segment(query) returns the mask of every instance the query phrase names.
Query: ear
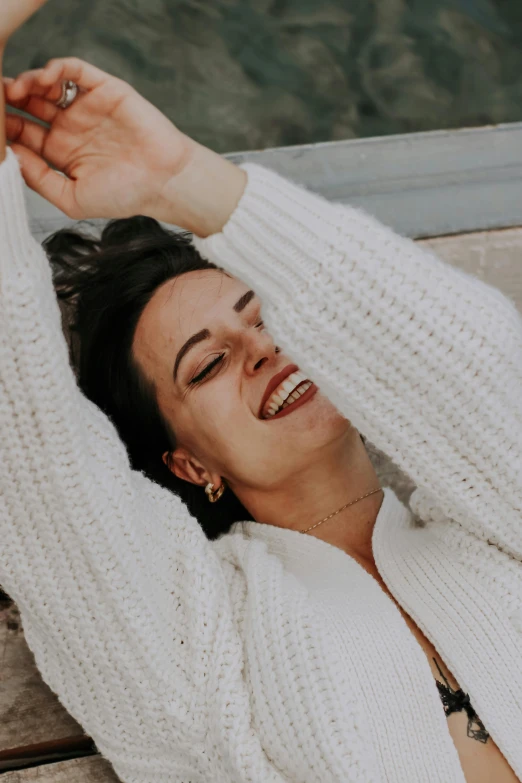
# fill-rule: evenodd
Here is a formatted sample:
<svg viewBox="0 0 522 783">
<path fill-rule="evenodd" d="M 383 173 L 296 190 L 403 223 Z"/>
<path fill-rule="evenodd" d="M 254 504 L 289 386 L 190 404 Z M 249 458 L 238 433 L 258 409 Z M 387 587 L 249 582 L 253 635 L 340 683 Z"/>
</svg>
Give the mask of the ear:
<svg viewBox="0 0 522 783">
<path fill-rule="evenodd" d="M 181 479 L 200 486 L 205 486 L 210 482 L 217 486 L 221 483 L 221 478 L 219 474 L 208 471 L 202 463 L 189 451 L 183 447 L 179 447 L 173 452 L 171 452 L 171 464 L 170 469 L 174 475 Z M 165 464 L 169 467 L 167 461 L 168 452 L 164 452 L 162 458 Z"/>
</svg>

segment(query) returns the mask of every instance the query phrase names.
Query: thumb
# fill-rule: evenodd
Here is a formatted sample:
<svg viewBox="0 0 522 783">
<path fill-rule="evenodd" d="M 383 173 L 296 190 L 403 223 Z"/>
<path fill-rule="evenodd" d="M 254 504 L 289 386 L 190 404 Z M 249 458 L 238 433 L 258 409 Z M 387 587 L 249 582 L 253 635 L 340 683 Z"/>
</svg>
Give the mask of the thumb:
<svg viewBox="0 0 522 783">
<path fill-rule="evenodd" d="M 12 143 L 11 148 L 19 160 L 22 176 L 29 187 L 62 211 L 69 217 L 76 218 L 78 210 L 74 193 L 75 182 L 51 168 L 40 156 L 23 145 Z"/>
</svg>

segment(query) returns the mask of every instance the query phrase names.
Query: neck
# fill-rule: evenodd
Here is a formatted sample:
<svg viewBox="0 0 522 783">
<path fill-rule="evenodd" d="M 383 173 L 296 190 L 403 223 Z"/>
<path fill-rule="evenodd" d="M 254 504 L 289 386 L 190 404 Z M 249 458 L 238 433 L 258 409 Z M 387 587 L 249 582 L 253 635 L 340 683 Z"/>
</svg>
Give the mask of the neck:
<svg viewBox="0 0 522 783">
<path fill-rule="evenodd" d="M 238 492 L 241 500 L 256 521 L 298 531 L 303 531 L 348 503 L 380 486 L 377 476 L 357 430 L 350 429 L 337 444 L 329 444 L 327 452 L 315 456 L 314 462 L 282 485 L 263 491 Z M 307 534 L 321 539 L 351 554 L 372 561 L 373 557 L 371 542 L 374 526 L 383 498 L 382 492 L 378 492 L 345 509 Z"/>
</svg>

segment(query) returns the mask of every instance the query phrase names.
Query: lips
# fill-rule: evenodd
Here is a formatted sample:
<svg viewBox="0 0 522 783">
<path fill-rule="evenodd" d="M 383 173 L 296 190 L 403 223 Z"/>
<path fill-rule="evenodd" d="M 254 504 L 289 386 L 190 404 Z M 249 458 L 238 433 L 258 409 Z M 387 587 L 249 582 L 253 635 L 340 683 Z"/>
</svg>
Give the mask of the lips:
<svg viewBox="0 0 522 783">
<path fill-rule="evenodd" d="M 283 381 L 293 373 L 299 370 L 298 366 L 294 364 L 290 364 L 285 367 L 270 380 L 264 393 L 258 412 L 258 418 L 262 418 L 262 414 L 264 406 L 270 396 Z"/>
</svg>

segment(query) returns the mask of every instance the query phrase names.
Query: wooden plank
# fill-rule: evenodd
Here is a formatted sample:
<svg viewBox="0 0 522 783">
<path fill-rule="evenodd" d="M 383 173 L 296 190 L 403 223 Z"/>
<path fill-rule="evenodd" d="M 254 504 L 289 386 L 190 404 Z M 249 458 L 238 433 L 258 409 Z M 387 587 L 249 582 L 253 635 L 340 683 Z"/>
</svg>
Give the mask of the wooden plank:
<svg viewBox="0 0 522 783">
<path fill-rule="evenodd" d="M 58 762 L 70 759 L 96 755 L 99 751 L 92 739 L 85 735 L 43 742 L 10 749 L 0 752 L 0 773 Z"/>
<path fill-rule="evenodd" d="M 0 774 L 0 783 L 31 783 L 36 780 L 40 783 L 116 783 L 120 781 L 109 762 L 99 755 L 81 759 L 76 759 Z"/>
<path fill-rule="evenodd" d="M 238 163 L 252 161 L 271 168 L 332 200 L 359 205 L 404 235 L 415 237 L 435 236 L 522 225 L 522 122 L 503 125 L 406 134 L 232 153 L 224 156 Z M 60 212 L 27 188 L 28 202 L 33 231 L 40 238 L 71 222 Z"/>
<path fill-rule="evenodd" d="M 55 695 L 43 681 L 34 661 L 34 656 L 27 646 L 21 625 L 18 609 L 13 602 L 3 601 L 0 605 L 0 648 L 2 665 L 0 671 L 0 767 L 20 755 L 24 746 L 29 746 L 40 743 L 53 742 L 64 739 L 64 746 L 69 747 L 71 738 L 80 738 L 84 733 L 81 726 L 68 714 Z"/>
<path fill-rule="evenodd" d="M 504 230 L 479 232 L 421 240 L 420 244 L 431 248 L 440 258 L 473 274 L 488 283 L 498 288 L 512 300 L 522 313 L 522 227 Z"/>
</svg>

